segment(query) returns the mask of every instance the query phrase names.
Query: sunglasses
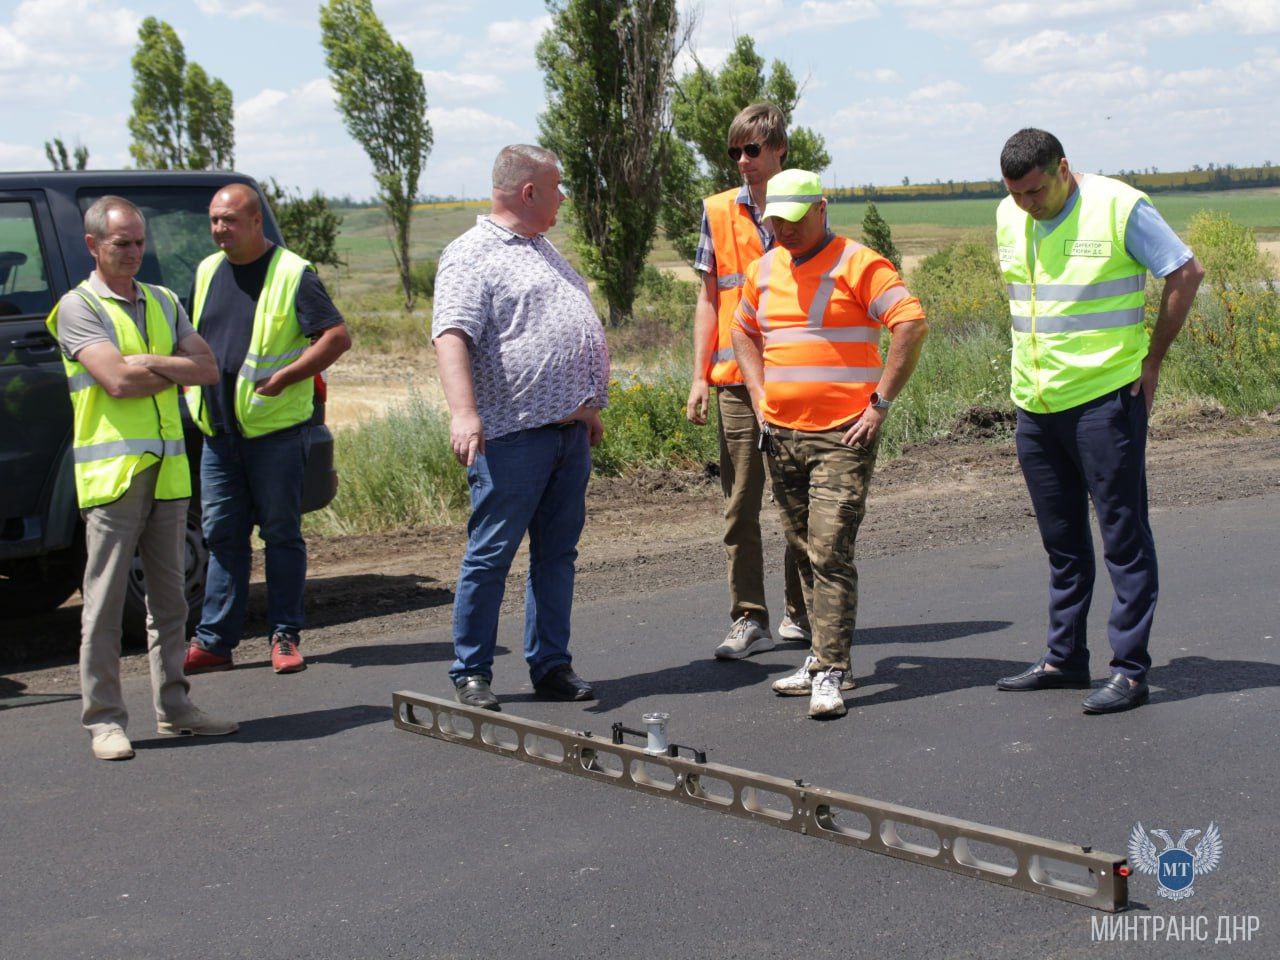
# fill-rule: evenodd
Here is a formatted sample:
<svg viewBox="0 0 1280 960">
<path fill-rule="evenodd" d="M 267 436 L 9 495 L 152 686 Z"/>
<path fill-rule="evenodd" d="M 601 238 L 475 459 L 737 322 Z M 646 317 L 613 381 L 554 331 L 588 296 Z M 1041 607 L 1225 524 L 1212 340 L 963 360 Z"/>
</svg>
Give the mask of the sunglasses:
<svg viewBox="0 0 1280 960">
<path fill-rule="evenodd" d="M 757 143 L 748 143 L 741 147 L 735 146 L 729 147 L 727 153 L 732 162 L 738 162 L 744 152 L 749 158 L 756 159 L 760 154 L 763 145 Z"/>
</svg>

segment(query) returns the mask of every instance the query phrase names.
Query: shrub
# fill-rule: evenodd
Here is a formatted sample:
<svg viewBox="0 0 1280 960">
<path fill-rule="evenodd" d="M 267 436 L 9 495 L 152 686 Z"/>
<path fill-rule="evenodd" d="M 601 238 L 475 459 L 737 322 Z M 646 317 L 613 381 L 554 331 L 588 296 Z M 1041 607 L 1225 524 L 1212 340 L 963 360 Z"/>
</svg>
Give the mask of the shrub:
<svg viewBox="0 0 1280 960">
<path fill-rule="evenodd" d="M 1280 303 L 1277 298 L 1275 273 L 1269 261 L 1259 252 L 1252 229 L 1234 223 L 1227 213 L 1202 211 L 1191 217 L 1187 239 L 1206 271 L 1205 282 L 1190 311 L 1184 330 L 1174 343 L 1162 372 L 1164 382 L 1178 392 L 1215 399 L 1233 413 L 1249 413 L 1274 408 L 1280 401 Z M 1147 323 L 1154 326 L 1164 286 L 1158 282 L 1148 286 Z"/>
<path fill-rule="evenodd" d="M 942 327 L 956 331 L 975 326 L 982 330 L 994 322 L 1008 328 L 1008 301 L 993 248 L 986 234 L 971 234 L 926 257 L 911 275 L 908 284 L 912 292 L 919 297 L 932 327 L 936 330 Z"/>
<path fill-rule="evenodd" d="M 409 279 L 411 289 L 415 297 L 433 298 L 438 262 L 436 258 L 426 257 L 415 262 L 411 265 Z"/>
</svg>

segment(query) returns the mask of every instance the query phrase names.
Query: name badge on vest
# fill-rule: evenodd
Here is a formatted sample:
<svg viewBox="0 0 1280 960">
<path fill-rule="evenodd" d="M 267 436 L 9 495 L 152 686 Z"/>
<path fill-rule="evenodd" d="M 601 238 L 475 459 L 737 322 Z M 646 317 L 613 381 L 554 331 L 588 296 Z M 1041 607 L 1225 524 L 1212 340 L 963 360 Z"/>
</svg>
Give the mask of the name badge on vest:
<svg viewBox="0 0 1280 960">
<path fill-rule="evenodd" d="M 1001 264 L 1012 264 L 1016 258 L 1016 247 L 1005 245 L 1000 245 L 998 248 L 998 258 Z"/>
<path fill-rule="evenodd" d="M 1071 257 L 1109 258 L 1111 254 L 1112 242 L 1108 240 L 1077 240 L 1064 240 L 1064 252 L 1066 256 Z"/>
</svg>

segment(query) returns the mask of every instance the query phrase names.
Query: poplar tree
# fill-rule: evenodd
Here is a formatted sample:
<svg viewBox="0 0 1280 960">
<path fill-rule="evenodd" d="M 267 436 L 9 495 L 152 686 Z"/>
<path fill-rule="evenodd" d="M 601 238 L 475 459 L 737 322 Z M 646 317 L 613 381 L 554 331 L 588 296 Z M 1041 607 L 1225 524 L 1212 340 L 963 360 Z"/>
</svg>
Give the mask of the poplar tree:
<svg viewBox="0 0 1280 960">
<path fill-rule="evenodd" d="M 663 193 L 663 178 L 672 157 L 670 98 L 674 60 L 688 36 L 680 26 L 677 0 L 554 0 L 548 3 L 553 23 L 538 46 L 537 59 L 546 76 L 547 108 L 539 119 L 542 145 L 558 154 L 572 198 L 571 213 L 577 246 L 586 270 L 608 300 L 610 325 L 619 325 L 631 315 L 638 284 L 656 230 Z"/>
<path fill-rule="evenodd" d="M 893 241 L 889 225 L 880 215 L 874 202 L 868 201 L 862 225 L 862 242 L 868 247 L 874 250 L 890 261 L 900 275 L 902 271 L 901 255 Z"/>
<path fill-rule="evenodd" d="M 426 87 L 409 50 L 393 39 L 368 0 L 330 0 L 319 9 L 322 44 L 341 115 L 350 134 L 360 144 L 372 163 L 379 198 L 389 217 L 393 239 L 392 246 L 406 309 L 412 308 L 415 296 L 410 267 L 410 235 L 413 206 L 418 198 L 419 181 L 434 141 L 427 115 Z"/>
<path fill-rule="evenodd" d="M 736 38 L 734 48 L 717 72 L 695 61 L 694 69 L 676 81 L 672 105 L 677 161 L 671 165 L 665 186 L 661 224 L 679 253 L 691 262 L 697 245 L 703 197 L 741 185 L 741 175 L 727 153 L 727 134 L 734 116 L 752 103 L 767 101 L 778 106 L 788 123 L 788 153 L 784 166 L 820 173 L 831 164 L 823 136 L 806 127 L 789 127 L 802 90 L 787 64 L 775 59 L 770 65 L 756 52 L 754 41 L 748 34 Z"/>
<path fill-rule="evenodd" d="M 129 152 L 141 169 L 232 169 L 234 162 L 234 116 L 231 90 L 221 79 L 211 78 L 199 64 L 188 62 L 181 39 L 168 23 L 148 16 L 139 27 L 139 43 L 131 62 L 134 71 L 132 111 L 128 126 L 133 139 Z"/>
<path fill-rule="evenodd" d="M 87 168 L 89 153 L 87 146 L 78 143 L 70 155 L 64 142 L 60 137 L 56 137 L 51 141 L 46 141 L 44 145 L 46 156 L 50 163 L 53 170 L 58 171 L 83 170 Z"/>
</svg>

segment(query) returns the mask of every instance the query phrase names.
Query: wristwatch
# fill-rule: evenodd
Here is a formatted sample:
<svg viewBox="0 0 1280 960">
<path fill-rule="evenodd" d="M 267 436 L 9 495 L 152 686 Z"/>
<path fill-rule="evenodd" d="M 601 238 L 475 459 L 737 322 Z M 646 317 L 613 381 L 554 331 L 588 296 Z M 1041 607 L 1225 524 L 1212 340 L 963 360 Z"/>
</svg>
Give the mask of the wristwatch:
<svg viewBox="0 0 1280 960">
<path fill-rule="evenodd" d="M 873 391 L 870 396 L 869 401 L 869 405 L 882 412 L 886 412 L 891 408 L 893 401 L 885 398 L 877 392 Z"/>
</svg>

